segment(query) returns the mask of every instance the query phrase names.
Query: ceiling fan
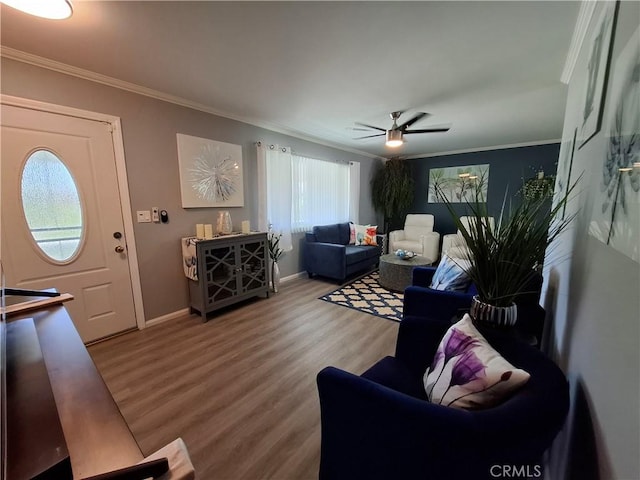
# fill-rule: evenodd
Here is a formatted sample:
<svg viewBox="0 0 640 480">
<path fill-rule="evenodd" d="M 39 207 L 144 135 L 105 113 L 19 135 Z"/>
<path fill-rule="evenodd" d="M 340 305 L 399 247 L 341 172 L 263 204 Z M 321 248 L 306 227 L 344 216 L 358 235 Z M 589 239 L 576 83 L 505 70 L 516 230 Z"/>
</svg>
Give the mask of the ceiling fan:
<svg viewBox="0 0 640 480">
<path fill-rule="evenodd" d="M 362 139 L 382 136 L 386 136 L 386 140 L 385 145 L 389 147 L 398 147 L 404 143 L 404 135 L 407 134 L 443 132 L 449 131 L 450 127 L 438 127 L 422 129 L 417 129 L 409 130 L 408 128 L 424 117 L 430 116 L 430 114 L 423 112 L 419 112 L 410 119 L 399 125 L 397 123 L 398 119 L 405 112 L 401 111 L 397 111 L 390 114 L 393 124 L 391 128 L 387 130 L 376 126 L 357 122 L 356 124 L 365 127 L 383 132 L 378 134 L 365 136 L 356 138 L 357 139 Z"/>
</svg>

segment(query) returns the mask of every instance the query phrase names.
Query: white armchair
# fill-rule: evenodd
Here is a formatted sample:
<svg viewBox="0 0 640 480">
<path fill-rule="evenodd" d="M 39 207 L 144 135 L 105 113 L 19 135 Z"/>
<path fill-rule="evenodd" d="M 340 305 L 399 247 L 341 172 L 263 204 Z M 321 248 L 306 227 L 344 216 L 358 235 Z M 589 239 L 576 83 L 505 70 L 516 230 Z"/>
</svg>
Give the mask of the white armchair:
<svg viewBox="0 0 640 480">
<path fill-rule="evenodd" d="M 391 231 L 389 235 L 389 252 L 392 253 L 399 249 L 411 251 L 434 262 L 438 260 L 440 234 L 433 231 L 434 220 L 434 216 L 430 214 L 407 214 L 405 221 L 404 230 L 399 230 Z"/>
<path fill-rule="evenodd" d="M 443 236 L 442 251 L 442 255 L 446 254 L 451 258 L 458 258 L 467 259 L 470 257 L 470 253 L 467 247 L 466 242 L 459 229 L 456 234 L 447 234 Z M 467 230 L 470 228 L 470 222 L 476 217 L 465 216 L 461 216 L 460 220 Z M 493 230 L 495 223 L 493 217 L 488 217 L 488 222 Z"/>
</svg>

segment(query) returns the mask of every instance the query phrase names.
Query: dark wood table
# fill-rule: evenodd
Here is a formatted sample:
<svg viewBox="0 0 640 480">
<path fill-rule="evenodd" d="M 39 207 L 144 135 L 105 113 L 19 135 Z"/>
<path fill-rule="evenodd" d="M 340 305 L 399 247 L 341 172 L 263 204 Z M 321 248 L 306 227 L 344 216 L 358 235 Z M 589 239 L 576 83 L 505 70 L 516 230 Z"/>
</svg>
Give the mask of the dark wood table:
<svg viewBox="0 0 640 480">
<path fill-rule="evenodd" d="M 11 318 L 10 322 L 32 317 L 51 386 L 70 459 L 74 479 L 96 475 L 132 465 L 142 460 L 143 455 L 122 415 L 75 328 L 64 306 L 51 306 L 44 310 L 30 312 Z M 18 450 L 9 448 L 7 460 L 10 468 L 18 462 L 34 462 L 38 460 L 37 453 L 29 448 Z M 46 428 L 35 419 L 23 418 L 16 427 L 36 430 Z M 24 432 L 7 431 L 8 441 L 11 442 L 11 435 Z M 19 415 L 16 411 L 8 411 L 6 416 L 11 420 L 11 415 Z M 10 429 L 17 423 L 9 421 Z"/>
</svg>

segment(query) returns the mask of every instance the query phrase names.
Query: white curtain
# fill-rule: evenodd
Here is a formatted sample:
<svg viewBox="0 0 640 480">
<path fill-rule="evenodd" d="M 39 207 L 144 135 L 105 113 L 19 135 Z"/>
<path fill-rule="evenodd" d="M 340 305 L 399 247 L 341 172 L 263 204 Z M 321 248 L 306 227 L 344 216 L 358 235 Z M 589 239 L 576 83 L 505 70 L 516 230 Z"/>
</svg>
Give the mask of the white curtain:
<svg viewBox="0 0 640 480">
<path fill-rule="evenodd" d="M 350 212 L 349 190 L 350 168 L 347 163 L 339 163 L 295 155 L 292 155 L 292 186 L 293 192 L 292 231 L 297 232 L 309 231 L 315 225 L 321 225 L 348 221 Z"/>
<path fill-rule="evenodd" d="M 351 220 L 357 223 L 359 194 L 359 164 L 328 161 L 291 154 L 291 148 L 257 142 L 258 173 L 259 229 L 265 231 L 270 227 L 272 231 L 282 234 L 280 247 L 287 251 L 292 250 L 291 232 L 302 232 L 311 230 L 313 226 L 344 222 Z"/>
<path fill-rule="evenodd" d="M 349 220 L 354 223 L 359 224 L 359 212 L 360 190 L 360 162 L 350 162 L 349 167 Z"/>
<path fill-rule="evenodd" d="M 267 231 L 270 227 L 273 232 L 282 234 L 280 246 L 285 252 L 293 249 L 291 235 L 291 214 L 292 208 L 291 169 L 292 157 L 290 148 L 277 145 L 267 145 L 258 141 L 257 145 L 258 173 L 258 195 L 259 209 L 258 222 L 260 231 Z"/>
</svg>

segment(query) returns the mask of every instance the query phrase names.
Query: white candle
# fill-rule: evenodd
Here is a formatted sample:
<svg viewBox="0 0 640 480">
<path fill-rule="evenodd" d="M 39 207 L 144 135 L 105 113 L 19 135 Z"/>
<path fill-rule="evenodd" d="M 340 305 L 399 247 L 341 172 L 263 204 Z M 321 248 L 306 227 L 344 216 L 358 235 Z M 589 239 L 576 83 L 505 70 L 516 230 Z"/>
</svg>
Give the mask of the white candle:
<svg viewBox="0 0 640 480">
<path fill-rule="evenodd" d="M 212 224 L 205 224 L 204 227 L 204 237 L 207 239 L 212 239 L 213 237 L 213 231 Z"/>
<path fill-rule="evenodd" d="M 246 220 L 244 221 L 242 221 L 242 232 L 243 234 L 247 234 L 250 233 L 250 221 Z"/>
<path fill-rule="evenodd" d="M 196 224 L 196 237 L 201 239 L 205 237 L 204 224 Z"/>
</svg>

